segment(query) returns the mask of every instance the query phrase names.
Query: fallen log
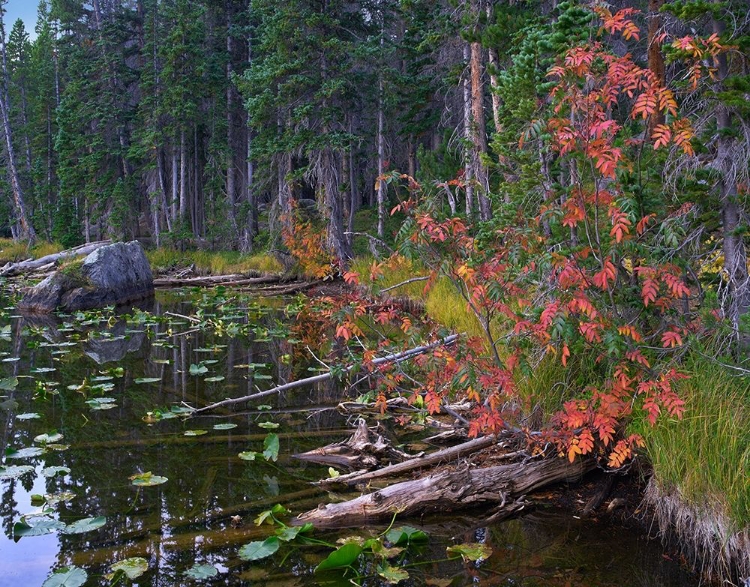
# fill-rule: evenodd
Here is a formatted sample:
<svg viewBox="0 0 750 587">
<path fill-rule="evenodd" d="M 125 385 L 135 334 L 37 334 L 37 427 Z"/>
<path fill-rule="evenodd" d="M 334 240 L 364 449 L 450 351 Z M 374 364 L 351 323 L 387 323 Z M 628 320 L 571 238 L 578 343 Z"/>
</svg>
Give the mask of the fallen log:
<svg viewBox="0 0 750 587">
<path fill-rule="evenodd" d="M 236 287 L 274 283 L 279 283 L 281 280 L 281 276 L 275 275 L 271 275 L 256 277 L 249 277 L 238 274 L 228 274 L 228 275 L 193 277 L 188 278 L 176 277 L 163 277 L 154 280 L 154 287 L 179 287 L 183 286 L 204 287 L 209 287 L 218 285 L 222 285 L 226 287 Z"/>
<path fill-rule="evenodd" d="M 293 455 L 294 458 L 329 466 L 345 467 L 350 470 L 357 469 L 372 469 L 384 463 L 395 461 L 403 461 L 415 457 L 394 447 L 380 435 L 373 432 L 369 429 L 365 420 L 360 417 L 355 433 L 345 441 L 331 444 L 302 453 Z"/>
<path fill-rule="evenodd" d="M 334 376 L 332 371 L 318 375 L 286 383 L 267 390 L 237 398 L 229 398 L 195 410 L 191 413 L 195 414 L 213 410 L 220 407 L 251 401 L 292 389 L 328 380 Z M 450 345 L 458 339 L 458 335 L 451 335 L 427 345 L 416 347 L 400 353 L 391 354 L 384 357 L 377 358 L 372 361 L 372 366 L 401 362 L 442 345 Z M 344 368 L 342 372 L 347 373 L 360 366 L 355 363 Z"/>
<path fill-rule="evenodd" d="M 392 519 L 394 515 L 409 516 L 432 512 L 445 512 L 497 503 L 512 508 L 517 508 L 517 498 L 547 485 L 564 481 L 576 481 L 597 466 L 593 459 L 576 460 L 572 465 L 567 459 L 553 457 L 522 463 L 483 468 L 463 467 L 457 470 L 445 471 L 411 481 L 401 482 L 346 502 L 324 505 L 299 515 L 292 523 L 296 525 L 311 523 L 317 527 L 349 527 Z M 494 515 L 499 515 L 503 508 L 498 508 Z"/>
<path fill-rule="evenodd" d="M 465 443 L 422 456 L 418 456 L 406 461 L 392 465 L 373 471 L 358 471 L 333 478 L 325 479 L 317 482 L 322 485 L 342 484 L 351 485 L 368 482 L 375 479 L 398 475 L 418 469 L 436 465 L 448 463 L 456 459 L 492 446 L 497 440 L 496 436 L 491 435 L 474 439 Z"/>
<path fill-rule="evenodd" d="M 85 244 L 63 251 L 41 257 L 37 259 L 30 259 L 15 263 L 9 263 L 0 269 L 0 276 L 14 276 L 24 273 L 28 273 L 50 264 L 56 264 L 63 260 L 74 257 L 87 255 L 99 248 L 112 243 L 109 239 Z"/>
</svg>

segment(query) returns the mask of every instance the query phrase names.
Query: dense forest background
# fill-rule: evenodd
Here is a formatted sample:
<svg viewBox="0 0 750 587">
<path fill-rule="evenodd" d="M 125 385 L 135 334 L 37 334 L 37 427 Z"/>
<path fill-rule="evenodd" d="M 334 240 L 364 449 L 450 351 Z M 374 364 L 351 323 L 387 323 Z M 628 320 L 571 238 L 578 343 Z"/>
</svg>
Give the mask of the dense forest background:
<svg viewBox="0 0 750 587">
<path fill-rule="evenodd" d="M 510 218 L 564 195 L 578 181 L 577 163 L 553 152 L 545 123 L 553 109 L 547 72 L 567 50 L 600 34 L 591 9 L 570 1 L 294 0 L 279 2 L 271 0 L 41 0 L 33 42 L 21 21 L 3 26 L 1 101 L 6 165 L 2 165 L 2 234 L 23 238 L 38 237 L 68 245 L 101 238 L 151 238 L 154 243 L 230 248 L 248 251 L 267 245 L 269 232 L 296 199 L 317 207 L 328 226 L 328 244 L 336 259 L 350 258 L 356 214 L 364 205 L 375 208 L 370 232 L 382 235 L 398 184 L 378 180 L 394 170 L 410 175 L 452 210 L 483 220 Z M 722 244 L 731 246 L 730 273 L 739 271 L 737 282 L 747 281 L 744 242 L 748 165 L 748 4 L 741 0 L 626 1 L 609 9 L 634 8 L 641 34 L 614 41 L 609 49 L 649 68 L 660 84 L 674 89 L 682 116 L 695 126 L 694 151 L 641 149 L 624 182 L 640 211 L 697 203 L 703 242 L 723 228 Z M 703 40 L 714 33 L 730 51 L 717 55 L 696 55 L 673 45 L 684 34 Z M 619 115 L 633 138 L 654 144 L 653 128 L 665 121 L 662 111 L 636 126 L 623 107 Z M 691 82 L 691 71 L 708 58 L 715 60 L 711 74 Z"/>
</svg>

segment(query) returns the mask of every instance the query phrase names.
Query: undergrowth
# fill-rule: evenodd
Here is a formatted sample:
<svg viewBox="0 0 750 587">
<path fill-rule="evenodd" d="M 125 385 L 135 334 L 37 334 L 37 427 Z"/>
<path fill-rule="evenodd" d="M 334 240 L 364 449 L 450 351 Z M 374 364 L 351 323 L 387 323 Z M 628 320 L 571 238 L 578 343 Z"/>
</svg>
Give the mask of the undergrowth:
<svg viewBox="0 0 750 587">
<path fill-rule="evenodd" d="M 392 297 L 406 297 L 423 302 L 428 316 L 437 322 L 457 332 L 480 337 L 484 336 L 480 324 L 452 283 L 446 277 L 441 277 L 424 293 L 426 281 L 414 281 L 385 292 Z M 366 286 L 376 286 L 375 291 L 381 291 L 395 285 L 403 283 L 416 277 L 427 276 L 427 271 L 414 263 L 405 259 L 388 270 L 376 283 L 370 277 L 370 267 L 373 261 L 372 257 L 357 257 L 352 263 L 351 270 L 359 275 L 361 283 Z"/>
<path fill-rule="evenodd" d="M 28 242 L 24 241 L 15 241 L 11 239 L 0 238 L 0 265 L 12 262 L 18 262 L 30 258 L 35 259 L 62 251 L 64 247 L 58 243 L 52 243 L 44 241 L 38 241 L 33 247 L 29 247 Z"/>
<path fill-rule="evenodd" d="M 690 360 L 686 367 L 689 378 L 679 382 L 679 394 L 686 402 L 686 413 L 681 421 L 671 419 L 654 428 L 644 421 L 633 421 L 631 428 L 642 435 L 646 442 L 646 452 L 653 467 L 655 478 L 664 491 L 679 494 L 680 498 L 706 515 L 726 517 L 734 530 L 750 529 L 750 378 L 737 376 L 718 364 L 702 358 Z"/>
<path fill-rule="evenodd" d="M 234 251 L 180 251 L 173 249 L 159 248 L 145 252 L 148 258 L 153 270 L 157 272 L 167 271 L 171 269 L 182 268 L 194 265 L 196 270 L 199 274 L 208 274 L 217 275 L 254 272 L 263 273 L 279 273 L 284 269 L 274 257 L 267 253 L 245 254 Z"/>
</svg>

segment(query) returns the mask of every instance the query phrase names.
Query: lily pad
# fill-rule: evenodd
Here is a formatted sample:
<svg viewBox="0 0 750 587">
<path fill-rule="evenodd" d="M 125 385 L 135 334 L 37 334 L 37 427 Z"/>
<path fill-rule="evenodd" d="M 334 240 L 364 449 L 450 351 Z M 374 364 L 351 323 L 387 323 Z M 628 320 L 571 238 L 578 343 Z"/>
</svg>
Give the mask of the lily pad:
<svg viewBox="0 0 750 587">
<path fill-rule="evenodd" d="M 265 429 L 277 429 L 280 425 L 277 423 L 272 422 L 268 421 L 266 421 L 258 423 L 258 426 Z"/>
<path fill-rule="evenodd" d="M 144 384 L 160 382 L 162 378 L 156 377 L 146 377 L 142 378 L 138 378 L 134 380 L 135 385 L 136 384 Z"/>
<path fill-rule="evenodd" d="M 352 565 L 363 551 L 362 546 L 355 543 L 347 543 L 334 551 L 315 568 L 315 572 L 327 570 L 343 568 Z"/>
<path fill-rule="evenodd" d="M 203 381 L 210 382 L 218 382 L 223 380 L 226 378 L 223 376 L 213 376 L 211 377 L 205 378 L 205 380 Z"/>
<path fill-rule="evenodd" d="M 277 461 L 280 447 L 279 442 L 279 438 L 277 434 L 270 433 L 272 434 L 268 434 L 264 440 L 264 448 L 263 455 L 266 460 L 271 460 L 275 462 Z"/>
<path fill-rule="evenodd" d="M 214 431 L 215 430 L 228 430 L 236 428 L 239 425 L 232 423 L 220 423 L 222 424 L 217 424 L 213 426 Z"/>
<path fill-rule="evenodd" d="M 81 587 L 87 581 L 88 577 L 87 573 L 85 570 L 75 566 L 68 567 L 65 567 L 54 572 L 46 579 L 42 585 L 42 587 Z"/>
<path fill-rule="evenodd" d="M 46 494 L 44 497 L 44 501 L 49 505 L 54 505 L 58 503 L 61 503 L 70 501 L 76 497 L 76 494 L 70 491 L 62 491 L 57 493 L 51 494 Z"/>
<path fill-rule="evenodd" d="M 49 450 L 60 452 L 70 449 L 70 445 L 65 444 L 53 443 L 54 444 L 49 444 L 45 446 Z"/>
<path fill-rule="evenodd" d="M 275 553 L 280 548 L 280 542 L 279 538 L 272 536 L 263 541 L 254 541 L 244 546 L 239 550 L 238 554 L 241 559 L 247 561 L 254 561 L 269 557 Z"/>
<path fill-rule="evenodd" d="M 9 378 L 0 379 L 0 390 L 7 391 L 12 391 L 17 387 L 18 383 L 18 377 L 11 377 Z M 8 361 L 10 359 L 4 359 L 4 361 Z"/>
<path fill-rule="evenodd" d="M 396 584 L 403 580 L 410 578 L 408 572 L 402 568 L 387 565 L 378 569 L 378 574 L 390 584 Z"/>
<path fill-rule="evenodd" d="M 42 474 L 47 478 L 51 478 L 55 476 L 60 473 L 66 474 L 70 473 L 71 469 L 67 467 L 61 466 L 51 466 L 43 469 Z"/>
<path fill-rule="evenodd" d="M 27 465 L 20 466 L 10 466 L 4 467 L 0 466 L 0 480 L 7 479 L 15 479 L 34 471 L 34 467 Z"/>
<path fill-rule="evenodd" d="M 53 433 L 37 435 L 34 439 L 34 443 L 47 444 L 53 444 L 58 442 L 63 439 L 63 434 L 55 432 L 51 432 Z"/>
<path fill-rule="evenodd" d="M 132 557 L 116 563 L 110 566 L 110 570 L 114 573 L 121 570 L 129 579 L 133 580 L 144 574 L 148 569 L 148 562 L 146 559 L 139 557 Z"/>
<path fill-rule="evenodd" d="M 46 517 L 33 519 L 22 518 L 21 521 L 15 523 L 13 527 L 13 536 L 16 541 L 23 537 L 29 537 L 46 535 L 65 528 L 65 523 Z M 34 522 L 32 525 L 27 522 Z"/>
<path fill-rule="evenodd" d="M 491 547 L 485 544 L 479 543 L 466 543 L 448 547 L 446 550 L 449 557 L 456 558 L 454 555 L 459 554 L 464 561 L 476 561 L 482 559 L 487 559 L 492 553 Z"/>
<path fill-rule="evenodd" d="M 399 545 L 428 542 L 429 537 L 425 532 L 410 526 L 406 525 L 400 527 L 394 528 L 388 531 L 386 538 L 392 545 Z"/>
<path fill-rule="evenodd" d="M 207 434 L 207 430 L 203 430 L 200 429 L 196 430 L 188 430 L 184 432 L 184 436 L 191 436 L 189 437 L 199 436 Z"/>
<path fill-rule="evenodd" d="M 204 374 L 208 372 L 208 368 L 202 364 L 197 365 L 192 363 L 189 368 L 189 374 L 195 376 Z"/>
<path fill-rule="evenodd" d="M 196 564 L 183 574 L 193 579 L 199 580 L 212 578 L 218 575 L 218 569 L 212 565 L 205 564 L 201 565 Z"/>
<path fill-rule="evenodd" d="M 38 413 L 24 413 L 16 416 L 16 419 L 21 421 L 41 418 L 41 415 Z"/>
<path fill-rule="evenodd" d="M 67 527 L 61 531 L 65 534 L 79 534 L 99 529 L 106 524 L 107 518 L 102 516 L 92 518 L 92 517 L 82 519 L 67 525 Z"/>
<path fill-rule="evenodd" d="M 253 451 L 246 451 L 238 454 L 238 457 L 243 460 L 249 461 L 253 461 L 256 459 L 257 453 Z"/>
<path fill-rule="evenodd" d="M 46 452 L 45 449 L 38 447 L 30 447 L 17 450 L 8 449 L 6 452 L 6 459 L 19 459 L 30 458 L 38 456 Z"/>
<path fill-rule="evenodd" d="M 167 482 L 169 478 L 161 476 L 154 475 L 150 472 L 146 472 L 129 477 L 133 485 L 141 487 L 146 487 L 159 485 Z"/>
</svg>

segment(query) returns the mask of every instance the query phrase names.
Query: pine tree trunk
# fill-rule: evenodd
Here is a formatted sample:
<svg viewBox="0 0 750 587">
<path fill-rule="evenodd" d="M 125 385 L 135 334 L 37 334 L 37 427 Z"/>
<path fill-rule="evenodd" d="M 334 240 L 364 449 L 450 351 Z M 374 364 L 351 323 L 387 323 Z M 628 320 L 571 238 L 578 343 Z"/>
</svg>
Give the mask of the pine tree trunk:
<svg viewBox="0 0 750 587">
<path fill-rule="evenodd" d="M 732 126 L 731 113 L 725 104 L 719 103 L 715 110 L 718 139 L 716 158 L 714 163 L 719 175 L 718 187 L 721 205 L 721 212 L 723 239 L 724 269 L 728 279 L 730 296 L 727 316 L 739 336 L 740 319 L 747 312 L 750 305 L 750 282 L 747 265 L 747 253 L 741 229 L 743 214 L 738 199 L 735 165 L 736 155 L 736 140 L 732 135 Z M 724 87 L 723 82 L 729 74 L 729 68 L 726 53 L 721 53 L 716 57 L 718 65 L 715 90 L 718 95 Z M 724 23 L 714 18 L 712 22 L 713 32 L 720 37 L 724 31 Z"/>
<path fill-rule="evenodd" d="M 188 208 L 188 195 L 187 190 L 188 186 L 187 169 L 187 157 L 185 131 L 183 128 L 180 134 L 180 154 L 179 183 L 180 187 L 179 196 L 179 216 L 181 221 L 185 222 L 187 218 Z"/>
<path fill-rule="evenodd" d="M 7 66 L 7 55 L 5 37 L 5 30 L 2 11 L 0 9 L 0 45 L 2 64 L 3 87 L 0 96 L 0 108 L 6 145 L 7 164 L 15 208 L 21 227 L 21 237 L 32 243 L 36 240 L 36 233 L 29 219 L 18 171 L 13 143 L 13 134 L 10 122 L 9 78 Z"/>
<path fill-rule="evenodd" d="M 484 109 L 484 91 L 482 82 L 483 58 L 483 51 L 480 42 L 471 42 L 471 76 L 472 126 L 474 151 L 473 156 L 475 177 L 479 190 L 478 196 L 480 215 L 481 220 L 486 221 L 491 218 L 491 210 L 489 198 L 489 181 L 487 167 L 484 158 L 488 151 L 486 133 Z"/>
<path fill-rule="evenodd" d="M 473 143 L 471 103 L 471 85 L 469 76 L 465 72 L 463 82 L 463 115 L 464 137 L 465 142 L 464 151 L 464 178 L 466 197 L 465 208 L 466 216 L 471 219 L 474 213 L 474 162 L 470 145 Z M 464 61 L 467 68 L 469 67 L 470 57 L 470 48 L 468 44 L 465 44 L 463 50 Z"/>
<path fill-rule="evenodd" d="M 232 15 L 231 10 L 231 1 L 227 1 L 227 24 L 226 43 L 227 55 L 226 74 L 227 78 L 226 101 L 227 133 L 227 161 L 226 180 L 227 202 L 230 223 L 233 238 L 237 236 L 238 232 L 236 213 L 237 200 L 236 195 L 236 185 L 237 169 L 235 165 L 235 155 L 236 139 L 235 134 L 234 89 L 232 81 L 233 40 L 231 34 Z"/>
<path fill-rule="evenodd" d="M 648 5 L 648 67 L 653 73 L 659 86 L 666 86 L 665 67 L 664 59 L 658 39 L 659 32 L 662 26 L 662 18 L 660 13 L 660 9 L 664 3 L 664 0 L 649 0 Z M 661 110 L 657 110 L 649 119 L 648 129 L 650 136 L 657 125 L 664 123 L 664 115 Z"/>
<path fill-rule="evenodd" d="M 386 184 L 382 177 L 384 173 L 384 160 L 385 156 L 384 133 L 384 115 L 383 92 L 383 78 L 382 73 L 379 75 L 377 129 L 377 165 L 378 169 L 377 192 L 378 219 L 377 230 L 378 237 L 384 239 L 385 211 L 385 202 Z"/>
</svg>

